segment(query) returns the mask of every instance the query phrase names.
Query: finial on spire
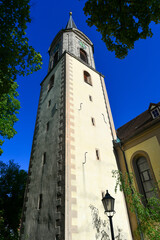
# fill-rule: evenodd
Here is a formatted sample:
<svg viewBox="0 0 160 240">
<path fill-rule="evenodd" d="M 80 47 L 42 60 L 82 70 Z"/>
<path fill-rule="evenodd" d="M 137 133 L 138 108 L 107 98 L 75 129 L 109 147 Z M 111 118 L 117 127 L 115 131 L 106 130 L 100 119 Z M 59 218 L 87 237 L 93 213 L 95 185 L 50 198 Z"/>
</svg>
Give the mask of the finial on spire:
<svg viewBox="0 0 160 240">
<path fill-rule="evenodd" d="M 67 24 L 66 29 L 68 29 L 77 28 L 72 17 L 72 13 L 70 10 L 69 16 L 70 14 L 69 20 Z"/>
</svg>

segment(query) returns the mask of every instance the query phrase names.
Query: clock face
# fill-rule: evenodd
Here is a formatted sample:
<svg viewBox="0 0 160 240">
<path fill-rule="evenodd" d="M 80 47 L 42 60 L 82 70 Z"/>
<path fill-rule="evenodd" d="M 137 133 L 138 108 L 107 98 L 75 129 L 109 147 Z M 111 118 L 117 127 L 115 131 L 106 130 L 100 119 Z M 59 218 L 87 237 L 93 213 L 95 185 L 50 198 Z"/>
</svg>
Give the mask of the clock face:
<svg viewBox="0 0 160 240">
<path fill-rule="evenodd" d="M 79 41 L 79 45 L 84 49 L 86 49 L 86 45 L 81 41 Z"/>
</svg>

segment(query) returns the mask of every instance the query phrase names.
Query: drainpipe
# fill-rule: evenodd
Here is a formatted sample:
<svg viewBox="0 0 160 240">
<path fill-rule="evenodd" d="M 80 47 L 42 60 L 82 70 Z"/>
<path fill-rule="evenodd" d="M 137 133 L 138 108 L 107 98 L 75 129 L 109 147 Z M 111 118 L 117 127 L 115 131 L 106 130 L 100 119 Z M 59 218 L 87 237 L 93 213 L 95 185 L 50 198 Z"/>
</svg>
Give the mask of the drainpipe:
<svg viewBox="0 0 160 240">
<path fill-rule="evenodd" d="M 122 147 L 122 145 L 121 140 L 118 145 L 119 146 L 121 151 L 122 151 L 124 160 L 127 173 L 129 177 L 129 183 L 131 188 L 132 194 L 133 195 L 134 194 L 132 189 L 130 176 L 127 162 L 125 152 Z M 135 211 L 136 218 L 139 226 L 140 222 L 140 221 L 137 214 L 137 212 L 135 209 Z M 140 230 L 139 232 L 141 240 L 144 240 L 143 234 Z M 114 143 L 115 144 L 116 144 L 115 140 Z M 115 150 L 116 152 L 116 147 Z M 116 153 L 118 156 L 117 152 Z"/>
</svg>

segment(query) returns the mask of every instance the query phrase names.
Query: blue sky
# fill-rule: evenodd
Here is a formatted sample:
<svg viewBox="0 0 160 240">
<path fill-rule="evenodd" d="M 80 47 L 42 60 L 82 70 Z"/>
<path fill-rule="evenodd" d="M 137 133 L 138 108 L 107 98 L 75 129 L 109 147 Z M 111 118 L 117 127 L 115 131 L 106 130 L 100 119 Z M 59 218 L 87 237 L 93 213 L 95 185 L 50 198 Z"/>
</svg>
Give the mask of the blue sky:
<svg viewBox="0 0 160 240">
<path fill-rule="evenodd" d="M 109 98 L 115 126 L 117 128 L 121 126 L 147 109 L 150 103 L 151 102 L 156 103 L 160 101 L 160 24 L 158 25 L 152 24 L 154 36 L 145 40 L 140 40 L 136 42 L 134 50 L 131 50 L 126 58 L 122 60 L 116 59 L 114 53 L 109 52 L 101 39 L 101 35 L 97 32 L 95 27 L 87 27 L 86 18 L 83 12 L 83 9 L 85 1 L 81 0 L 69 0 L 65 1 L 45 0 L 40 0 L 36 1 L 31 1 L 31 16 L 32 22 L 28 25 L 27 36 L 29 39 L 29 43 L 43 56 L 43 65 L 41 70 L 23 78 L 18 78 L 19 90 L 19 99 L 21 103 L 21 108 L 18 115 L 19 121 L 15 124 L 15 128 L 18 132 L 13 139 L 6 140 L 3 146 L 4 152 L 0 158 L 5 162 L 13 158 L 24 170 L 28 170 L 33 135 L 40 90 L 40 84 L 47 73 L 49 56 L 48 58 L 48 49 L 57 32 L 66 26 L 69 18 L 69 12 L 73 11 L 73 18 L 79 30 L 83 32 L 90 38 L 94 45 L 95 50 L 94 55 L 96 67 L 96 70 L 102 73 L 105 77 L 106 86 Z"/>
</svg>

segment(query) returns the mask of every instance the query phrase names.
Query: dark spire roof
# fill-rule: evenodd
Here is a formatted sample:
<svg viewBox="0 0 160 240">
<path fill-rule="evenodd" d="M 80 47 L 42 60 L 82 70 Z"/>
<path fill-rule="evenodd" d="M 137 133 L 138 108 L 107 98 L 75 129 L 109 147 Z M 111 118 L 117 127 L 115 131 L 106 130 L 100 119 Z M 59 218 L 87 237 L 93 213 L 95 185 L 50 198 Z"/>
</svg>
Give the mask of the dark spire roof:
<svg viewBox="0 0 160 240">
<path fill-rule="evenodd" d="M 66 26 L 66 30 L 67 29 L 77 28 L 72 17 L 72 12 L 69 13 L 70 17 L 69 20 Z"/>
</svg>

